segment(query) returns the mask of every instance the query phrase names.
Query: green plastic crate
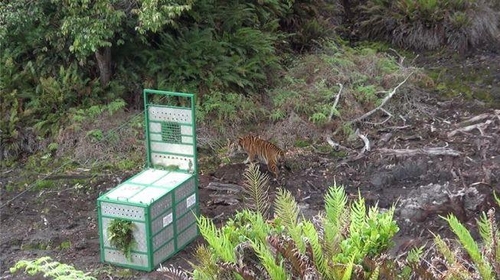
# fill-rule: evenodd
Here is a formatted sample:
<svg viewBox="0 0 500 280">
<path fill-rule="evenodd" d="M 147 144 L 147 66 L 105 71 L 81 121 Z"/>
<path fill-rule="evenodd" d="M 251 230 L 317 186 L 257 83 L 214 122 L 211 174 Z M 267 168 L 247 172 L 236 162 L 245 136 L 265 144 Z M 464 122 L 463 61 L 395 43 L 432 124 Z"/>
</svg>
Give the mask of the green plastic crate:
<svg viewBox="0 0 500 280">
<path fill-rule="evenodd" d="M 99 197 L 97 201 L 101 254 L 101 261 L 108 263 L 140 270 L 150 271 L 182 249 L 197 237 L 199 233 L 195 218 L 199 212 L 196 146 L 194 104 L 194 96 L 191 94 L 144 90 L 145 104 L 147 159 L 147 168 Z M 115 218 L 133 222 L 133 245 L 131 254 L 128 258 L 122 251 L 110 245 L 108 227 Z"/>
</svg>

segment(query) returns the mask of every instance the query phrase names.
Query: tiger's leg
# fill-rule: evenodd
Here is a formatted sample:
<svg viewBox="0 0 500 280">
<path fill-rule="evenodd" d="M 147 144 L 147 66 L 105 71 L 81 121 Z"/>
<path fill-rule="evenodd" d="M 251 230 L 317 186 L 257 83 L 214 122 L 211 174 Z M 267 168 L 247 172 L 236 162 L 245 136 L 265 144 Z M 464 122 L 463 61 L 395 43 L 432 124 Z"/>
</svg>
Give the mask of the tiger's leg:
<svg viewBox="0 0 500 280">
<path fill-rule="evenodd" d="M 270 171 L 274 174 L 275 178 L 278 178 L 279 172 L 278 168 L 276 164 L 277 163 L 272 161 L 267 164 L 268 166 L 269 171 Z"/>
<path fill-rule="evenodd" d="M 249 153 L 247 159 L 242 163 L 247 164 L 254 161 L 255 155 L 256 154 Z"/>
</svg>

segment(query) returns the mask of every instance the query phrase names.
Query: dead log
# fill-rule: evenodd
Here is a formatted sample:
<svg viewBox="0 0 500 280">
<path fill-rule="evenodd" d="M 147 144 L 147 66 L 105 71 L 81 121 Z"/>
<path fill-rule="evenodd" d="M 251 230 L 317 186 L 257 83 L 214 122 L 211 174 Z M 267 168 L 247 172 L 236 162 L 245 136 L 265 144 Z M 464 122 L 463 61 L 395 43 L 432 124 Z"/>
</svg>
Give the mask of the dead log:
<svg viewBox="0 0 500 280">
<path fill-rule="evenodd" d="M 394 149 L 380 148 L 376 150 L 385 155 L 404 156 L 428 155 L 431 156 L 460 156 L 461 154 L 460 152 L 452 149 L 438 147 L 436 148 L 430 148 L 408 149 Z"/>
</svg>

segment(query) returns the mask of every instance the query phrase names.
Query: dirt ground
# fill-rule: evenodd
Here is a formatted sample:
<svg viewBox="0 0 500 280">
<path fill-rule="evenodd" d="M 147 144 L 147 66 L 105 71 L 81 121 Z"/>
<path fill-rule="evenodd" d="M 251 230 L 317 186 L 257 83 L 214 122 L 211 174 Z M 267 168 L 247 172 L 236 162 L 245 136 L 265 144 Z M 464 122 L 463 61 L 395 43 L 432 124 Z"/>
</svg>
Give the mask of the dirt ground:
<svg viewBox="0 0 500 280">
<path fill-rule="evenodd" d="M 369 204 L 385 208 L 397 205 L 396 217 L 400 229 L 391 253 L 397 255 L 406 252 L 410 246 L 423 244 L 432 236 L 431 232 L 451 236 L 446 224 L 440 216 L 454 214 L 472 230 L 479 213 L 495 206 L 492 195 L 493 191 L 500 192 L 500 109 L 500 97 L 494 109 L 474 101 L 464 101 L 459 98 L 439 100 L 430 95 L 422 101 L 420 113 L 404 119 L 396 126 L 363 127 L 362 132 L 368 136 L 372 145 L 371 150 L 360 154 L 363 143 L 349 151 L 346 157 L 339 157 L 337 153 L 321 153 L 309 147 L 290 149 L 286 154 L 292 168 L 284 174 L 284 187 L 293 193 L 307 217 L 313 215 L 323 208 L 323 196 L 328 187 L 336 183 L 342 185 L 351 198 L 356 198 L 359 192 Z M 7 190 L 8 181 L 15 181 L 19 173 L 14 170 L 2 170 L 0 176 L 1 198 L 0 279 L 25 279 L 21 274 L 11 275 L 7 270 L 18 260 L 49 256 L 58 261 L 72 265 L 81 270 L 96 273 L 99 279 L 164 279 L 159 272 L 145 272 L 131 271 L 101 263 L 100 259 L 96 204 L 98 196 L 134 174 L 109 174 L 93 178 L 89 175 L 85 184 L 67 184 L 67 177 L 54 178 L 57 188 L 24 192 Z M 246 165 L 236 162 L 221 167 L 211 174 L 201 174 L 199 178 L 199 193 L 201 214 L 211 217 L 216 224 L 221 224 L 240 207 L 239 196 L 230 197 L 225 191 L 217 191 L 207 187 L 211 182 L 237 184 L 242 184 L 242 174 Z M 203 240 L 199 237 L 195 242 L 163 264 L 188 269 L 192 251 Z M 500 58 L 495 56 L 477 61 L 491 62 L 493 79 L 490 86 L 492 91 L 500 89 Z M 272 190 L 278 187 L 276 182 L 272 182 Z"/>
</svg>

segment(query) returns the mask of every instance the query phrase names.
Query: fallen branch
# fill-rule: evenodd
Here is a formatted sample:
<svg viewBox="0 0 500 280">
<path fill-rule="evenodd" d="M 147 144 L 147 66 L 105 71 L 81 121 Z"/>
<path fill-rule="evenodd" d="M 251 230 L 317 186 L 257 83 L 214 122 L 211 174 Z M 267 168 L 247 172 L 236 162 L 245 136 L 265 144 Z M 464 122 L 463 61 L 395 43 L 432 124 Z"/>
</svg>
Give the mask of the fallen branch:
<svg viewBox="0 0 500 280">
<path fill-rule="evenodd" d="M 366 135 L 359 133 L 359 129 L 354 133 L 360 138 L 361 138 L 364 143 L 364 147 L 363 148 L 360 152 L 360 153 L 364 153 L 366 151 L 370 151 L 370 142 Z"/>
<path fill-rule="evenodd" d="M 410 149 L 392 149 L 382 148 L 376 149 L 381 153 L 386 155 L 405 156 L 425 155 L 434 156 L 460 156 L 461 154 L 460 152 L 452 149 L 438 147 L 436 148 L 432 148 Z"/>
<path fill-rule="evenodd" d="M 335 149 L 337 150 L 340 149 L 344 150 L 351 151 L 351 149 L 347 147 L 343 146 L 332 140 L 333 139 L 329 136 L 327 136 L 326 139 L 327 143 Z"/>
<path fill-rule="evenodd" d="M 343 87 L 344 86 L 340 83 L 336 83 L 338 84 L 340 88 L 338 93 L 337 94 L 335 98 L 334 104 L 332 106 L 328 119 L 329 123 L 331 121 L 334 113 L 336 109 L 337 103 L 338 105 L 339 100 Z"/>
<path fill-rule="evenodd" d="M 485 121 L 487 122 L 471 125 L 461 128 L 452 131 L 446 136 L 451 137 L 455 135 L 460 132 L 469 132 L 475 129 L 477 129 L 480 131 L 481 135 L 484 135 L 484 129 L 485 129 L 494 121 L 490 120 Z"/>
<path fill-rule="evenodd" d="M 364 119 L 370 116 L 377 111 L 381 109 L 396 92 L 399 87 L 401 87 L 409 78 L 413 73 L 412 71 L 402 82 L 395 87 L 392 91 L 388 92 L 388 95 L 384 97 L 384 98 L 380 104 L 380 105 L 361 116 L 348 122 L 348 124 L 351 124 L 359 122 Z M 384 91 L 382 92 L 386 92 L 388 91 Z"/>
</svg>

